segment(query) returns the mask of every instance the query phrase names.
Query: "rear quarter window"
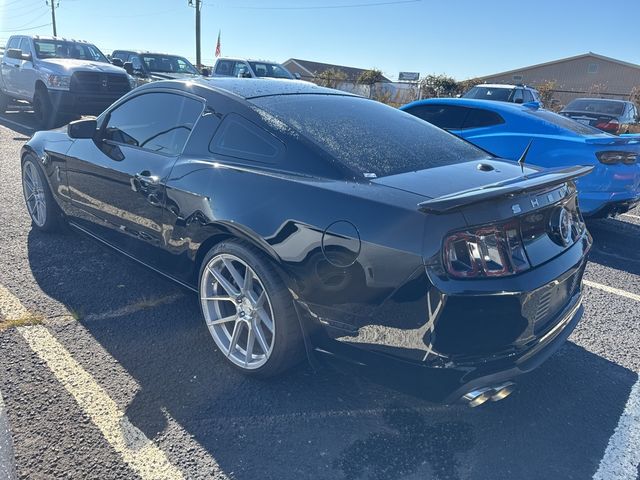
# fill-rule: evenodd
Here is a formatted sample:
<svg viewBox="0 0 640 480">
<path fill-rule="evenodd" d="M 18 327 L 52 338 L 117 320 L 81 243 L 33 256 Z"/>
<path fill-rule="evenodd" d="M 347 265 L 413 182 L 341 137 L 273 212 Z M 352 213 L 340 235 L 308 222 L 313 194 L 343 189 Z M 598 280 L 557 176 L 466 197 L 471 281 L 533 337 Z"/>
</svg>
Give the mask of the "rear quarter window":
<svg viewBox="0 0 640 480">
<path fill-rule="evenodd" d="M 493 126 L 505 123 L 505 120 L 497 113 L 492 111 L 473 108 L 475 109 L 470 109 L 463 126 L 464 129 L 473 128 L 477 128 Z"/>
<path fill-rule="evenodd" d="M 405 111 L 432 124 L 444 129 L 462 129 L 469 109 L 464 107 L 445 105 L 426 104 L 416 106 L 406 110 Z"/>
<path fill-rule="evenodd" d="M 285 150 L 284 144 L 273 135 L 254 123 L 237 114 L 232 113 L 225 117 L 214 135 L 209 148 L 212 153 L 254 162 L 273 164 L 278 162 Z"/>
</svg>

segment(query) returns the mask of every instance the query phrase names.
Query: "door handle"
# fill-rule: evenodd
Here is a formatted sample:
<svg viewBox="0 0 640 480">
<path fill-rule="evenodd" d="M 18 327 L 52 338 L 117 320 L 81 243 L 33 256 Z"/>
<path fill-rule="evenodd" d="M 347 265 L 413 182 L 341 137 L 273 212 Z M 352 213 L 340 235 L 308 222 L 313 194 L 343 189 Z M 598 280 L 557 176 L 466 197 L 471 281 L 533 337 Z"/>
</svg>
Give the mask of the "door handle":
<svg viewBox="0 0 640 480">
<path fill-rule="evenodd" d="M 151 175 L 149 171 L 146 170 L 141 172 L 134 175 L 135 179 L 139 181 L 142 185 L 158 185 L 160 182 L 160 177 L 155 175 Z"/>
</svg>

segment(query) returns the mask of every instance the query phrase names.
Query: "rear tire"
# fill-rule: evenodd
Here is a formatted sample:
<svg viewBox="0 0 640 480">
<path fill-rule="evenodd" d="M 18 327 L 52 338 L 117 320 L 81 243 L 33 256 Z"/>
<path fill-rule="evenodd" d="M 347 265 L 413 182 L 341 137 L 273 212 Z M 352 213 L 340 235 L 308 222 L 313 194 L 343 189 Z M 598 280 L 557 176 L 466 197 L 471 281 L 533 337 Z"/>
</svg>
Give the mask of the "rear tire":
<svg viewBox="0 0 640 480">
<path fill-rule="evenodd" d="M 4 94 L 1 90 L 0 92 L 0 114 L 4 114 L 6 111 L 8 107 L 9 101 L 9 99 L 6 94 Z"/>
<path fill-rule="evenodd" d="M 52 104 L 46 89 L 42 88 L 38 88 L 35 93 L 33 101 L 34 116 L 37 128 L 41 130 L 47 130 L 54 127 L 57 119 L 57 115 Z"/>
<path fill-rule="evenodd" d="M 199 287 L 201 310 L 214 341 L 228 363 L 248 375 L 263 378 L 271 377 L 281 373 L 300 362 L 304 357 L 304 343 L 292 296 L 271 262 L 259 249 L 242 240 L 230 239 L 222 242 L 210 250 L 203 260 L 199 276 Z"/>
<path fill-rule="evenodd" d="M 63 218 L 61 210 L 53 197 L 39 161 L 34 155 L 27 155 L 22 164 L 22 176 L 23 192 L 27 209 L 31 219 L 33 228 L 45 232 L 52 232 L 60 230 L 63 223 Z"/>
</svg>

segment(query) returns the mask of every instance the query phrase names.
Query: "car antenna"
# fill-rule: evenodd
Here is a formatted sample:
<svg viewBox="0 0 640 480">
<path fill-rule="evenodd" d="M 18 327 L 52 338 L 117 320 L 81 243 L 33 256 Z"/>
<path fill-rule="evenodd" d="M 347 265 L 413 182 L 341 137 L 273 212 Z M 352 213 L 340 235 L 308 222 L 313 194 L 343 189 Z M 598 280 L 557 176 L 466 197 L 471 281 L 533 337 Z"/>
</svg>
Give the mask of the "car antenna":
<svg viewBox="0 0 640 480">
<path fill-rule="evenodd" d="M 520 166 L 523 174 L 524 174 L 524 166 L 527 155 L 533 142 L 533 139 L 531 139 L 520 157 L 517 162 Z"/>
</svg>

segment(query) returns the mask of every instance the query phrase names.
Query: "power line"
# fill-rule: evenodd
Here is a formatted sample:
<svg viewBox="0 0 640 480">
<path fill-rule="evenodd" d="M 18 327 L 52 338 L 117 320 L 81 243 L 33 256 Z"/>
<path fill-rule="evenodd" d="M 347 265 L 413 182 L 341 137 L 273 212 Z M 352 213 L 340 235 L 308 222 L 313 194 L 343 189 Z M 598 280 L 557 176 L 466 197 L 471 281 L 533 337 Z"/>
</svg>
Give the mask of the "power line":
<svg viewBox="0 0 640 480">
<path fill-rule="evenodd" d="M 43 16 L 47 15 L 48 12 L 42 12 L 41 14 L 36 17 L 33 18 L 28 22 L 22 25 L 16 27 L 15 30 L 19 30 L 29 26 L 33 25 L 33 23 L 40 20 Z"/>
<path fill-rule="evenodd" d="M 28 28 L 19 29 L 5 30 L 0 31 L 0 33 L 12 33 L 20 31 L 24 31 L 33 30 L 44 27 L 52 25 L 51 23 L 47 23 L 47 24 L 40 25 Z"/>
<path fill-rule="evenodd" d="M 372 2 L 352 4 L 332 5 L 297 6 L 269 6 L 271 7 L 254 6 L 224 5 L 229 8 L 252 10 L 309 10 L 332 9 L 355 8 L 371 7 L 417 3 L 424 1 L 422 0 L 397 0 L 395 1 L 388 1 Z"/>
</svg>

